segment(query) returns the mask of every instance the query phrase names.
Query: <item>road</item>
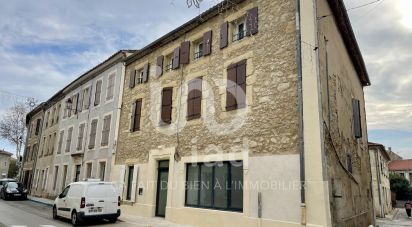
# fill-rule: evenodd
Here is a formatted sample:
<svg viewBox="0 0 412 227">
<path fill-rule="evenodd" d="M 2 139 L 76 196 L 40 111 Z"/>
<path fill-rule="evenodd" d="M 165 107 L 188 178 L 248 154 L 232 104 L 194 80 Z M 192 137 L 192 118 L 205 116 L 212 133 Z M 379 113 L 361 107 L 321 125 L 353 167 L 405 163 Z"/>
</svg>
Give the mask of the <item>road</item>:
<svg viewBox="0 0 412 227">
<path fill-rule="evenodd" d="M 58 220 L 53 220 L 51 207 L 30 201 L 8 201 L 0 200 L 0 227 L 26 227 L 61 227 L 72 226 L 69 220 L 60 219 Z M 129 224 L 119 221 L 115 224 L 111 224 L 106 222 L 94 223 L 86 223 L 85 226 L 93 226 L 91 225 L 100 226 L 115 226 L 117 227 L 130 226 Z"/>
</svg>

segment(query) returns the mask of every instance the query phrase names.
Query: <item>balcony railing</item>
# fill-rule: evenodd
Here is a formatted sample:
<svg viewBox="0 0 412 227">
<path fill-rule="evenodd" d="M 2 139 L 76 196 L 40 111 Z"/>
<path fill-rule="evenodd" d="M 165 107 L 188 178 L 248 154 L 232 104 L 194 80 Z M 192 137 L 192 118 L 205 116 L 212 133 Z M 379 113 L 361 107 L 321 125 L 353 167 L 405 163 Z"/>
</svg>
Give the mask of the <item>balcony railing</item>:
<svg viewBox="0 0 412 227">
<path fill-rule="evenodd" d="M 166 65 L 164 69 L 166 72 L 173 70 L 172 69 L 172 63 L 167 65 Z"/>
<path fill-rule="evenodd" d="M 197 52 L 194 54 L 194 59 L 198 59 L 202 57 L 203 56 L 203 52 L 201 51 Z"/>
<path fill-rule="evenodd" d="M 244 39 L 246 31 L 245 33 L 245 30 L 241 30 L 243 31 L 239 31 L 239 33 L 235 34 L 233 37 L 233 42 L 239 41 L 243 39 Z"/>
</svg>

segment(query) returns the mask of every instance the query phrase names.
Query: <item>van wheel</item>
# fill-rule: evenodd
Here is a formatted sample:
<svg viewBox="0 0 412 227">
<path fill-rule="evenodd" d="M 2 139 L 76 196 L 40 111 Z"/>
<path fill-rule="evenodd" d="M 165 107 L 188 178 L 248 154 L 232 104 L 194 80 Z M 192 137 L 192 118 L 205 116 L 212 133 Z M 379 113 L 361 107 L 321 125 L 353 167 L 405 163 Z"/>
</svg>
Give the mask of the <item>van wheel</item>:
<svg viewBox="0 0 412 227">
<path fill-rule="evenodd" d="M 116 222 L 118 218 L 116 217 L 114 218 L 110 218 L 109 221 L 111 223 L 115 223 Z"/>
<path fill-rule="evenodd" d="M 53 219 L 57 219 L 58 218 L 56 206 L 53 206 L 53 212 L 52 210 L 53 218 Z"/>
<path fill-rule="evenodd" d="M 72 213 L 71 217 L 71 221 L 73 226 L 78 226 L 79 224 L 78 216 L 76 211 L 74 210 Z"/>
</svg>

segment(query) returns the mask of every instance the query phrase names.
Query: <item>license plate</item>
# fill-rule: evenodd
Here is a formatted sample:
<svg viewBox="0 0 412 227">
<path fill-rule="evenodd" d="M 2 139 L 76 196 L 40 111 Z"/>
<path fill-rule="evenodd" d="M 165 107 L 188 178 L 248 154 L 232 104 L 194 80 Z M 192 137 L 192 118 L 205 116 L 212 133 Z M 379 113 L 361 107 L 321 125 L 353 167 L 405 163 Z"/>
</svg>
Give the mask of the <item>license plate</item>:
<svg viewBox="0 0 412 227">
<path fill-rule="evenodd" d="M 102 208 L 98 207 L 100 208 L 93 208 L 89 209 L 89 213 L 95 213 L 102 212 Z"/>
<path fill-rule="evenodd" d="M 21 196 L 21 194 L 14 194 L 14 196 Z"/>
</svg>

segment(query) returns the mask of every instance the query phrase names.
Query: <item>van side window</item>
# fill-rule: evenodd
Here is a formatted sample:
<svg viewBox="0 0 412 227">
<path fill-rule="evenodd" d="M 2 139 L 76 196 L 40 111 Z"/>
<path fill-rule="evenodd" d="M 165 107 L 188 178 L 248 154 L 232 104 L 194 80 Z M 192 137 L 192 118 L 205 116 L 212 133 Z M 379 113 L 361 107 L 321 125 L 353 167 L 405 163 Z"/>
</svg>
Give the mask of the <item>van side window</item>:
<svg viewBox="0 0 412 227">
<path fill-rule="evenodd" d="M 70 186 L 69 186 L 67 187 L 66 187 L 60 195 L 61 198 L 65 198 L 67 196 Z"/>
</svg>

